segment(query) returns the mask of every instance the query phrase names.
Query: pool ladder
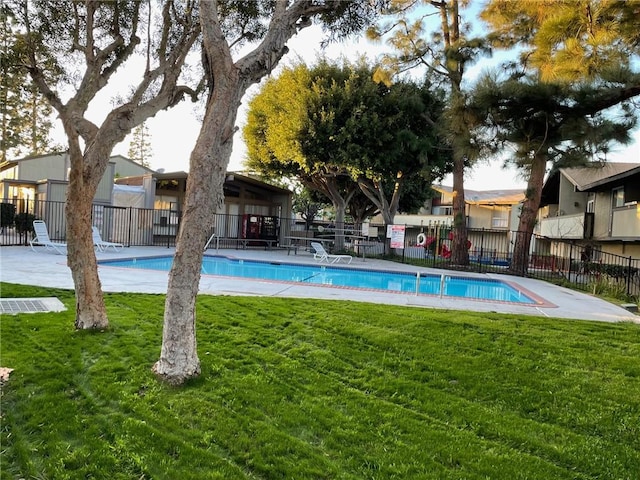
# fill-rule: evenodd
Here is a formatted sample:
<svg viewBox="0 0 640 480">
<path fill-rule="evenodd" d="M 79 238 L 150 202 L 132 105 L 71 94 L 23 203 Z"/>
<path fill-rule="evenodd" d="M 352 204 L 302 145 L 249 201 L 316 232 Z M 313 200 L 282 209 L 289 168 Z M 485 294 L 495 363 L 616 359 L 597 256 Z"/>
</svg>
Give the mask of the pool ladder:
<svg viewBox="0 0 640 480">
<path fill-rule="evenodd" d="M 440 279 L 440 292 L 439 297 L 442 298 L 444 294 L 444 291 L 446 276 L 445 274 L 441 274 Z M 415 293 L 416 297 L 419 293 L 420 287 L 420 280 L 421 276 L 420 272 L 416 272 L 416 289 Z"/>
</svg>

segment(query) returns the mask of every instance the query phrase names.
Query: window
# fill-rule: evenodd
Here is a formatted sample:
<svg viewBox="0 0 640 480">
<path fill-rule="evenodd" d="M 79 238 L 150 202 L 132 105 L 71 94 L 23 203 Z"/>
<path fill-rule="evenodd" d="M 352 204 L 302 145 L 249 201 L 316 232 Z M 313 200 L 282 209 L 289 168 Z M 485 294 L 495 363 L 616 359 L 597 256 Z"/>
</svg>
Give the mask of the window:
<svg viewBox="0 0 640 480">
<path fill-rule="evenodd" d="M 508 218 L 498 217 L 493 216 L 492 221 L 492 228 L 506 228 L 508 225 Z"/>
<path fill-rule="evenodd" d="M 624 193 L 624 187 L 619 187 L 612 190 L 613 206 L 615 208 L 619 207 L 623 207 L 625 202 L 624 199 L 625 198 Z"/>
<path fill-rule="evenodd" d="M 433 210 L 434 215 L 452 215 L 453 213 L 453 207 L 451 206 L 438 206 L 440 207 L 435 207 Z"/>
<path fill-rule="evenodd" d="M 492 215 L 491 224 L 492 228 L 505 228 L 508 226 L 509 218 L 509 214 L 510 212 L 508 208 L 497 206 L 492 206 Z"/>
<path fill-rule="evenodd" d="M 589 213 L 594 213 L 595 211 L 595 200 L 593 199 L 591 199 L 587 201 L 586 212 Z"/>
</svg>

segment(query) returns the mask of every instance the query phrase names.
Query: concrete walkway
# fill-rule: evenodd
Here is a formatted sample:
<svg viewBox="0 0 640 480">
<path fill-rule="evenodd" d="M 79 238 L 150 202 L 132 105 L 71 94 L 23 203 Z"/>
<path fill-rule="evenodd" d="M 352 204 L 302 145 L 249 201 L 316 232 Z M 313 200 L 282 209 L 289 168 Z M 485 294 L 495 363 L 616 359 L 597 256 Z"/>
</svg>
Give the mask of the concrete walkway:
<svg viewBox="0 0 640 480">
<path fill-rule="evenodd" d="M 383 260 L 354 258 L 350 265 L 339 264 L 353 268 L 440 274 L 445 273 L 475 277 L 500 279 L 527 291 L 544 300 L 543 304 L 530 306 L 501 302 L 397 293 L 292 283 L 203 275 L 199 286 L 201 294 L 234 295 L 248 295 L 346 300 L 439 309 L 507 313 L 521 315 L 536 315 L 559 318 L 613 322 L 627 321 L 640 323 L 640 316 L 635 315 L 620 307 L 586 294 L 537 280 L 496 274 L 479 274 L 455 272 L 411 266 Z M 2 246 L 0 250 L 0 278 L 2 282 L 73 289 L 73 283 L 70 270 L 66 264 L 66 257 L 40 251 L 34 252 L 28 247 Z M 166 293 L 168 272 L 129 269 L 99 265 L 99 274 L 104 292 Z M 310 253 L 302 251 L 288 255 L 286 250 L 240 249 L 221 249 L 218 254 L 231 257 L 266 261 L 311 264 L 317 263 Z M 174 249 L 163 247 L 128 247 L 117 253 L 97 253 L 98 260 L 173 255 Z M 216 250 L 209 249 L 207 255 L 216 255 Z"/>
</svg>

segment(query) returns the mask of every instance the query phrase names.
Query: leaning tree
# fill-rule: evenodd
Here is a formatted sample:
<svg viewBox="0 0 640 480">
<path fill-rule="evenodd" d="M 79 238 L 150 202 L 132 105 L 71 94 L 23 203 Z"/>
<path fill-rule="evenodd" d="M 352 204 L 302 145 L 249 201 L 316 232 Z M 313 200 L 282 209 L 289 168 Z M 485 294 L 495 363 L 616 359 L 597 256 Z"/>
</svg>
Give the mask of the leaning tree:
<svg viewBox="0 0 640 480">
<path fill-rule="evenodd" d="M 195 90 L 181 83 L 181 70 L 200 33 L 195 0 L 180 2 L 122 2 L 87 0 L 83 2 L 62 2 L 9 0 L 5 3 L 12 11 L 20 26 L 25 46 L 18 65 L 28 71 L 34 83 L 57 112 L 67 137 L 70 166 L 66 208 L 68 254 L 67 259 L 73 278 L 76 296 L 76 329 L 102 329 L 109 326 L 92 241 L 91 227 L 92 201 L 107 167 L 112 150 L 133 128 L 160 111 L 176 105 L 186 94 L 195 96 Z M 125 67 L 129 69 L 128 81 L 133 83 L 113 97 L 113 108 L 99 124 L 91 120 L 88 111 L 93 101 L 113 83 L 115 74 Z M 143 56 L 142 68 L 134 74 L 135 66 L 129 63 L 139 50 Z M 59 69 L 65 82 L 52 83 L 50 69 Z"/>
<path fill-rule="evenodd" d="M 223 183 L 231 152 L 236 119 L 239 105 L 248 88 L 270 73 L 287 52 L 286 43 L 299 31 L 317 19 L 335 39 L 359 32 L 374 19 L 378 10 L 375 5 L 385 1 L 347 2 L 340 0 L 277 0 L 266 2 L 243 2 L 215 0 L 201 0 L 199 5 L 203 37 L 203 65 L 207 74 L 209 91 L 202 126 L 190 158 L 190 174 L 188 178 L 181 225 L 178 235 L 174 261 L 169 274 L 169 284 L 165 307 L 161 356 L 154 366 L 155 372 L 168 382 L 178 384 L 200 373 L 200 364 L 197 354 L 195 328 L 197 295 L 204 247 L 216 207 L 223 202 Z M 234 59 L 235 47 L 254 41 L 254 48 L 250 48 Z"/>
</svg>

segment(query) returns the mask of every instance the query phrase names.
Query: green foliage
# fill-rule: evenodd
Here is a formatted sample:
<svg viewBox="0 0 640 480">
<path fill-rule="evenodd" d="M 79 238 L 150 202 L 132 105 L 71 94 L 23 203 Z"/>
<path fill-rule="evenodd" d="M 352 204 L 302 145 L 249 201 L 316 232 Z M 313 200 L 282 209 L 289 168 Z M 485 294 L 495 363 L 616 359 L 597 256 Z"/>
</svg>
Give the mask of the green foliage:
<svg viewBox="0 0 640 480">
<path fill-rule="evenodd" d="M 511 162 L 526 172 L 533 160 L 532 151 L 559 166 L 570 166 L 583 165 L 594 158 L 598 153 L 608 150 L 608 145 L 613 142 L 627 143 L 630 139 L 629 132 L 637 120 L 634 113 L 619 116 L 615 119 L 608 118 L 602 112 L 604 106 L 610 107 L 618 103 L 613 99 L 619 95 L 620 101 L 627 101 L 619 87 L 595 88 L 591 86 L 541 82 L 534 76 L 501 80 L 490 74 L 481 77 L 474 89 L 471 104 L 475 115 L 483 120 L 484 127 L 490 131 L 485 135 L 494 138 L 494 149 L 501 150 L 506 143 L 515 149 Z"/>
<path fill-rule="evenodd" d="M 637 295 L 629 295 L 627 285 L 628 279 L 637 284 L 640 282 L 640 269 L 628 265 L 603 263 L 592 261 L 586 262 L 572 261 L 572 271 L 577 272 L 583 275 L 588 275 L 589 283 L 586 289 L 596 295 L 604 296 L 618 300 L 627 301 L 638 303 L 640 299 Z"/>
<path fill-rule="evenodd" d="M 424 187 L 450 170 L 448 151 L 440 149 L 441 142 L 435 127 L 442 113 L 444 103 L 431 86 L 406 81 L 387 86 L 373 81 L 373 69 L 362 61 L 352 64 L 333 65 L 323 61 L 309 70 L 304 64 L 285 70 L 279 78 L 271 80 L 250 103 L 247 124 L 243 133 L 248 149 L 248 165 L 264 174 L 294 176 L 307 185 L 321 191 L 331 198 L 332 186 L 327 185 L 330 176 L 347 192 L 356 180 L 368 199 L 382 212 L 389 206 L 395 212 L 405 184 L 412 184 L 412 206 L 425 200 L 428 190 Z"/>
<path fill-rule="evenodd" d="M 298 214 L 305 222 L 305 230 L 309 230 L 316 217 L 322 210 L 328 206 L 325 198 L 318 194 L 318 192 L 304 188 L 294 194 L 293 201 L 293 211 Z"/>
<path fill-rule="evenodd" d="M 605 275 L 594 275 L 591 277 L 592 281 L 587 285 L 587 289 L 596 295 L 613 299 L 620 301 L 632 301 L 635 303 L 639 303 L 639 297 L 627 294 L 627 288 L 625 283 L 620 281 L 620 277 L 612 277 Z"/>
<path fill-rule="evenodd" d="M 135 128 L 132 133 L 132 138 L 130 142 L 128 153 L 129 158 L 145 167 L 150 167 L 150 161 L 153 155 L 153 151 L 151 145 L 149 130 L 145 122 Z"/>
<path fill-rule="evenodd" d="M 35 215 L 27 213 L 20 213 L 15 215 L 14 222 L 17 233 L 34 232 L 33 226 L 33 222 L 36 218 Z"/>
<path fill-rule="evenodd" d="M 490 0 L 481 14 L 482 19 L 489 23 L 492 31 L 489 37 L 495 46 L 502 48 L 522 47 L 521 63 L 537 71 L 543 81 L 553 81 L 572 82 L 595 78 L 610 70 L 628 69 L 633 55 L 639 53 L 640 10 L 637 2 L 623 2 L 615 0 L 560 0 L 544 3 L 534 0 Z"/>
<path fill-rule="evenodd" d="M 5 203 L 0 203 L 0 227 L 5 227 L 14 225 L 16 207 L 15 204 Z"/>
<path fill-rule="evenodd" d="M 602 263 L 593 261 L 587 262 L 579 262 L 575 261 L 572 266 L 575 271 L 584 270 L 590 274 L 599 275 L 605 275 L 614 278 L 625 278 L 638 276 L 639 272 L 639 268 L 631 267 L 627 265 Z"/>
<path fill-rule="evenodd" d="M 539 479 L 635 479 L 640 463 L 640 381 L 640 330 L 636 324 L 616 324 L 402 307 L 302 299 L 198 296 L 198 344 L 203 376 L 178 389 L 157 382 L 151 371 L 161 335 L 164 295 L 107 294 L 105 299 L 111 322 L 110 329 L 100 333 L 72 332 L 75 299 L 71 291 L 2 284 L 2 297 L 57 296 L 69 309 L 65 312 L 2 316 L 2 362 L 15 370 L 3 388 L 2 454 L 0 468 L 6 478 L 203 478 L 310 478 Z"/>
<path fill-rule="evenodd" d="M 15 22 L 14 12 L 3 3 L 0 9 L 0 20 L 2 24 L 0 39 L 2 46 L 0 50 L 0 67 L 1 71 L 0 92 L 0 148 L 0 162 L 13 158 L 44 153 L 51 147 L 50 133 L 52 126 L 51 116 L 52 108 L 43 96 L 39 92 L 27 73 L 21 66 L 25 56 L 25 39 Z M 46 56 L 40 56 L 43 65 L 47 64 Z M 55 76 L 57 72 L 53 69 L 51 75 Z"/>
</svg>

